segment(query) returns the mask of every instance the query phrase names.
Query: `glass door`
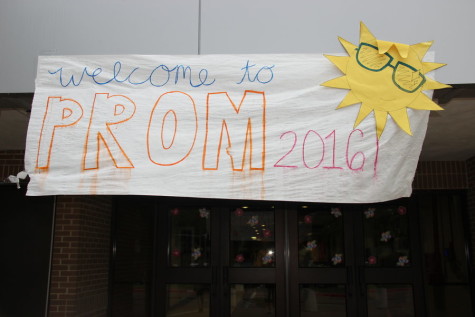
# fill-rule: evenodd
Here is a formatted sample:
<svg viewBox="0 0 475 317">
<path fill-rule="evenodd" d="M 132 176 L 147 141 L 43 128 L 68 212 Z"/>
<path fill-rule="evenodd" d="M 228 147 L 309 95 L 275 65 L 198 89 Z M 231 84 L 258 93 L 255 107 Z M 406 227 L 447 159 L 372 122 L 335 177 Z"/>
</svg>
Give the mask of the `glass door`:
<svg viewBox="0 0 475 317">
<path fill-rule="evenodd" d="M 351 270 L 352 260 L 354 256 L 354 248 L 352 247 L 354 232 L 351 222 L 343 206 L 320 205 L 303 205 L 287 213 L 289 233 L 289 275 L 290 315 L 306 317 L 313 316 L 356 316 L 350 307 L 356 307 L 353 270 Z"/>
<path fill-rule="evenodd" d="M 253 203 L 249 205 L 241 204 L 234 205 L 224 213 L 223 245 L 223 285 L 226 307 L 220 316 L 243 317 L 285 316 L 285 295 L 284 232 L 283 211 L 268 203 Z"/>
<path fill-rule="evenodd" d="M 358 230 L 362 230 L 362 233 L 358 233 L 364 240 L 357 247 L 356 262 L 361 298 L 367 305 L 362 305 L 361 309 L 366 312 L 368 317 L 391 316 L 421 316 L 424 308 L 423 298 L 421 262 L 419 240 L 417 234 L 417 219 L 415 211 L 403 204 L 399 205 L 393 204 L 363 207 L 356 213 L 358 218 L 356 222 Z"/>
<path fill-rule="evenodd" d="M 185 204 L 179 204 L 180 200 L 175 200 L 176 204 L 169 204 L 159 207 L 158 214 L 158 229 L 156 234 L 157 256 L 156 290 L 157 298 L 155 310 L 157 316 L 178 316 L 201 317 L 216 316 L 219 304 L 217 297 L 219 286 L 216 282 L 219 262 L 213 250 L 219 250 L 219 233 L 217 220 L 218 210 L 206 204 L 196 204 L 191 201 Z"/>
<path fill-rule="evenodd" d="M 416 214 L 403 204 L 347 205 L 319 205 L 298 206 L 296 212 L 288 212 L 290 262 L 289 260 L 290 315 L 306 317 L 315 316 L 368 316 L 372 317 L 387 316 L 421 316 L 423 312 L 423 297 L 421 277 Z"/>
<path fill-rule="evenodd" d="M 284 214 L 282 210 L 277 210 L 271 203 L 261 203 L 245 204 L 236 202 L 219 205 L 216 201 L 202 204 L 204 200 L 175 200 L 178 204 L 169 204 L 159 209 L 157 244 L 158 248 L 156 282 L 157 305 L 155 309 L 158 316 L 220 317 L 261 316 L 271 316 L 282 317 L 286 314 L 284 251 Z"/>
</svg>

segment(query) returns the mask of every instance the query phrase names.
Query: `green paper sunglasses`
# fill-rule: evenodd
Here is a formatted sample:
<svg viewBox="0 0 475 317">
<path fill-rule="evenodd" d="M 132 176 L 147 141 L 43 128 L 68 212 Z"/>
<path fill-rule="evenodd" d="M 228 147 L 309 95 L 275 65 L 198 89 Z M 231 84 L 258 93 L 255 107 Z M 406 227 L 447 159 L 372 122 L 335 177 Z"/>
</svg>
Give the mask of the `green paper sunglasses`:
<svg viewBox="0 0 475 317">
<path fill-rule="evenodd" d="M 392 77 L 393 83 L 400 89 L 408 93 L 412 93 L 418 90 L 426 81 L 425 76 L 418 70 L 410 65 L 400 61 L 398 61 L 394 67 L 391 63 L 394 59 L 392 55 L 388 53 L 380 54 L 376 46 L 366 43 L 361 43 L 357 49 L 356 60 L 360 66 L 370 71 L 377 72 L 381 71 L 388 67 L 393 68 Z"/>
</svg>

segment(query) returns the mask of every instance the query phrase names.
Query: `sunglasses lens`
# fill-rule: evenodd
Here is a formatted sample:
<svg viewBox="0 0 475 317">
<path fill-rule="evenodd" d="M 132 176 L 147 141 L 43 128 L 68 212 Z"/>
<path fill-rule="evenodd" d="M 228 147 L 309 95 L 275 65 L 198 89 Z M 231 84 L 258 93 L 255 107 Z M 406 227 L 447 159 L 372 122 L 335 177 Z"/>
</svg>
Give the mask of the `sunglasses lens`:
<svg viewBox="0 0 475 317">
<path fill-rule="evenodd" d="M 386 54 L 379 54 L 377 48 L 364 43 L 360 45 L 357 55 L 357 60 L 360 65 L 369 70 L 374 71 L 379 71 L 386 67 L 391 62 L 392 58 Z"/>
<path fill-rule="evenodd" d="M 398 63 L 395 68 L 393 78 L 398 87 L 407 92 L 413 92 L 417 90 L 425 81 L 425 77 L 416 69 L 410 66 L 403 63 Z"/>
</svg>

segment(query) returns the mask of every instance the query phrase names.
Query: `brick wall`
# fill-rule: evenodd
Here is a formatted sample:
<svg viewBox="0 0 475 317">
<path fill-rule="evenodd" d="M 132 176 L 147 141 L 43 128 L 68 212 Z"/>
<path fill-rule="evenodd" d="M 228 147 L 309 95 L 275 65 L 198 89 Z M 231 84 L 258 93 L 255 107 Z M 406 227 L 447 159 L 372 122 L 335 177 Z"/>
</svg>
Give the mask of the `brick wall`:
<svg viewBox="0 0 475 317">
<path fill-rule="evenodd" d="M 11 175 L 17 175 L 20 171 L 24 170 L 24 150 L 0 150 L 0 181 L 2 181 L 6 178 Z"/>
<path fill-rule="evenodd" d="M 468 188 L 467 179 L 467 172 L 466 163 L 463 161 L 419 161 L 413 183 L 413 189 L 464 189 Z"/>
<path fill-rule="evenodd" d="M 108 285 L 112 199 L 108 196 L 58 196 L 57 198 L 51 279 L 50 288 L 49 316 L 106 316 L 108 301 Z"/>
</svg>

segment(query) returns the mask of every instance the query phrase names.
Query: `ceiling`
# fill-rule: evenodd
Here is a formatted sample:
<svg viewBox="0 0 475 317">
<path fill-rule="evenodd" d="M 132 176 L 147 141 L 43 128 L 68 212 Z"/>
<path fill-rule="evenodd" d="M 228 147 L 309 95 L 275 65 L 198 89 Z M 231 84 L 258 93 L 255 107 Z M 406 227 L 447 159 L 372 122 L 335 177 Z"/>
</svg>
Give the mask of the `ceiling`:
<svg viewBox="0 0 475 317">
<path fill-rule="evenodd" d="M 445 110 L 431 113 L 429 123 L 420 158 L 420 160 L 427 161 L 463 161 L 475 156 L 475 98 L 469 99 L 454 99 L 444 106 Z"/>
<path fill-rule="evenodd" d="M 434 101 L 444 108 L 444 111 L 436 111 L 431 112 L 426 135 L 420 157 L 421 161 L 464 161 L 475 156 L 475 84 L 466 84 L 464 85 L 453 85 L 453 88 L 447 89 L 436 90 L 433 97 Z"/>
<path fill-rule="evenodd" d="M 455 88 L 438 90 L 434 94 L 434 100 L 446 110 L 431 113 L 427 132 L 420 158 L 424 161 L 464 161 L 475 156 L 475 84 L 453 86 Z M 20 150 L 25 148 L 25 143 L 30 110 L 33 94 L 27 93 L 18 93 L 14 94 L 0 94 L 0 126 L 1 130 L 0 145 L 0 150 Z"/>
</svg>

